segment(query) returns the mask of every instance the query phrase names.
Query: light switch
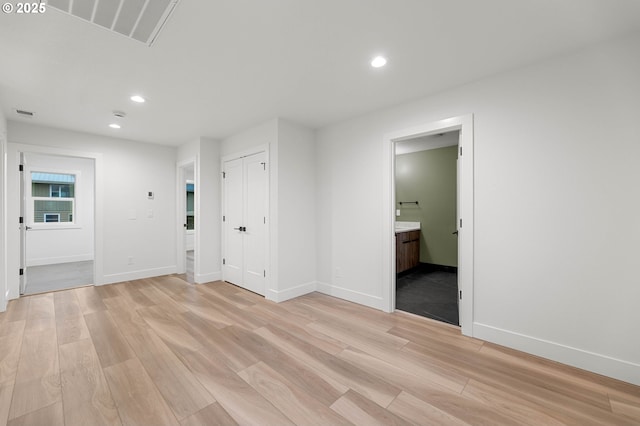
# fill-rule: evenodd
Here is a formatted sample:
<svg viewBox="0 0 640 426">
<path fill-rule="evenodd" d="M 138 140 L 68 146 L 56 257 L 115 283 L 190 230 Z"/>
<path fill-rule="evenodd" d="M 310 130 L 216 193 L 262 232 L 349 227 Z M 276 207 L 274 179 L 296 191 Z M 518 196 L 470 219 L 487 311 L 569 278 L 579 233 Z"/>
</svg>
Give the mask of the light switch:
<svg viewBox="0 0 640 426">
<path fill-rule="evenodd" d="M 151 200 L 155 199 L 154 198 L 154 192 L 152 191 L 148 191 L 147 194 L 147 198 Z"/>
<path fill-rule="evenodd" d="M 147 217 L 149 218 L 153 218 L 154 214 L 153 210 L 152 209 L 148 209 L 150 210 L 147 210 Z"/>
<path fill-rule="evenodd" d="M 131 220 L 136 220 L 137 218 L 137 213 L 135 209 L 130 209 L 128 212 L 128 219 Z"/>
</svg>

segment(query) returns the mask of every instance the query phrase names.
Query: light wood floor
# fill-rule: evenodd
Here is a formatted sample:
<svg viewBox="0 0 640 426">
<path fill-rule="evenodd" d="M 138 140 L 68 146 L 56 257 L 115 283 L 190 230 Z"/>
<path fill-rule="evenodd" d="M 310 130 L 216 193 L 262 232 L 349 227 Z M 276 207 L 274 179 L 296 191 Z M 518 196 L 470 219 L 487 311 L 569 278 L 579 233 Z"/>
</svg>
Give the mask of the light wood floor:
<svg viewBox="0 0 640 426">
<path fill-rule="evenodd" d="M 7 312 L 0 314 L 0 424 L 21 425 L 88 425 L 111 424 L 150 425 L 252 424 L 261 425 L 313 424 L 324 425 L 355 424 L 361 425 L 512 424 L 552 425 L 565 424 L 640 424 L 640 388 L 462 336 L 457 328 L 401 313 L 387 314 L 320 294 L 311 294 L 278 305 L 222 281 L 193 287 L 174 275 L 100 287 L 88 287 L 26 297 L 10 302 Z"/>
</svg>

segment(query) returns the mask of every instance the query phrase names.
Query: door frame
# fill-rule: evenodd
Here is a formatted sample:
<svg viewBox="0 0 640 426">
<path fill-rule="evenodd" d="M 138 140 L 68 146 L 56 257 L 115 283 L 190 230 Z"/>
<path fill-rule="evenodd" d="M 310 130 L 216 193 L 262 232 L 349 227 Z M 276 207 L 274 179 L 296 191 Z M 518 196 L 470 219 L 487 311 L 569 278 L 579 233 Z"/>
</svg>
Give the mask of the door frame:
<svg viewBox="0 0 640 426">
<path fill-rule="evenodd" d="M 458 183 L 459 215 L 458 230 L 458 287 L 459 315 L 462 334 L 473 337 L 474 265 L 474 202 L 473 115 L 469 114 L 426 123 L 414 127 L 402 129 L 386 134 L 383 139 L 383 197 L 382 216 L 383 270 L 382 295 L 383 309 L 387 312 L 393 312 L 395 308 L 396 285 L 395 220 L 396 201 L 395 192 L 395 142 L 451 131 L 460 130 L 459 149 L 460 179 Z"/>
<path fill-rule="evenodd" d="M 260 145 L 241 151 L 223 156 L 220 160 L 220 168 L 221 174 L 224 173 L 224 166 L 225 162 L 264 152 L 267 172 L 266 191 L 266 218 L 264 262 L 266 274 L 264 281 L 264 297 L 267 298 L 268 291 L 271 287 L 271 275 L 272 270 L 271 265 L 271 181 L 271 162 L 269 144 Z M 225 251 L 226 245 L 224 227 L 224 223 L 222 219 L 220 223 L 221 241 L 221 278 L 224 282 L 224 265 L 222 265 L 222 259 L 225 258 Z M 220 208 L 220 216 L 221 220 L 225 215 L 225 182 L 223 177 L 220 180 L 221 195 Z"/>
<path fill-rule="evenodd" d="M 176 198 L 177 202 L 176 227 L 176 273 L 181 274 L 186 273 L 186 255 L 184 239 L 185 237 L 185 230 L 184 226 L 186 207 L 185 187 L 186 177 L 185 169 L 190 166 L 193 166 L 194 172 L 194 184 L 197 189 L 199 186 L 199 181 L 196 157 L 185 160 L 176 163 Z M 199 198 L 197 192 L 194 201 L 195 228 L 194 237 L 194 279 L 197 274 L 199 263 L 199 259 L 197 247 L 199 237 L 198 226 L 198 222 L 200 214 Z"/>
<path fill-rule="evenodd" d="M 104 186 L 103 165 L 103 155 L 100 153 L 80 151 L 37 145 L 33 145 L 18 143 L 7 143 L 7 194 L 6 201 L 7 225 L 6 234 L 8 247 L 18 247 L 22 248 L 20 240 L 21 230 L 17 227 L 10 226 L 8 218 L 16 220 L 20 215 L 20 203 L 22 203 L 19 187 L 20 173 L 19 168 L 21 152 L 39 154 L 90 159 L 94 160 L 94 263 L 94 286 L 105 284 L 104 274 L 103 255 L 104 239 L 103 226 L 104 220 L 103 213 L 104 209 L 103 190 Z M 20 267 L 20 259 L 18 251 L 8 251 L 7 256 L 7 301 L 20 297 L 20 280 L 17 272 Z M 8 273 L 8 271 L 16 271 L 16 273 Z"/>
</svg>

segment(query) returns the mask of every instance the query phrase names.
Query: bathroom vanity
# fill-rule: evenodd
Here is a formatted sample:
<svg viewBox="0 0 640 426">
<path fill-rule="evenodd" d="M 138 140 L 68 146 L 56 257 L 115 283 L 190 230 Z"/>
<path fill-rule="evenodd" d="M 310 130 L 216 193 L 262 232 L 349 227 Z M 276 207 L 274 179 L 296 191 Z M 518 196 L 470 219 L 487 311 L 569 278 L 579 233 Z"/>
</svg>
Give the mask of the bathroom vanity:
<svg viewBox="0 0 640 426">
<path fill-rule="evenodd" d="M 420 253 L 420 222 L 396 222 L 395 230 L 396 240 L 396 273 L 399 273 L 415 267 L 419 265 Z"/>
</svg>

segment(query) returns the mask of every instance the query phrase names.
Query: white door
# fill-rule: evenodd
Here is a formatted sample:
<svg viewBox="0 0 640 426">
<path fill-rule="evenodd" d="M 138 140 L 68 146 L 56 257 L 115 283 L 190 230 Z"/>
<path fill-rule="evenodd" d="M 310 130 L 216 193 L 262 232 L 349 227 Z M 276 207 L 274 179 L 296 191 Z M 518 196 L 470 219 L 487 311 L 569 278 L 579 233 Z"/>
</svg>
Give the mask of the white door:
<svg viewBox="0 0 640 426">
<path fill-rule="evenodd" d="M 20 257 L 20 283 L 19 291 L 22 296 L 26 292 L 27 280 L 26 255 L 27 251 L 27 237 L 26 232 L 31 228 L 27 226 L 28 221 L 27 214 L 27 195 L 26 191 L 29 189 L 26 180 L 26 157 L 24 153 L 20 153 L 20 221 L 20 242 L 21 246 Z"/>
<path fill-rule="evenodd" d="M 265 157 L 265 152 L 255 154 L 225 162 L 223 169 L 224 174 L 223 185 L 224 196 L 223 221 L 224 252 L 223 259 L 223 280 L 235 284 L 264 296 L 265 290 L 266 220 L 267 206 L 267 175 Z"/>
</svg>

